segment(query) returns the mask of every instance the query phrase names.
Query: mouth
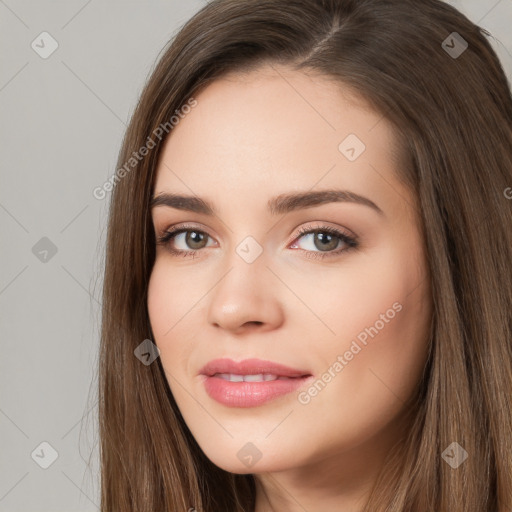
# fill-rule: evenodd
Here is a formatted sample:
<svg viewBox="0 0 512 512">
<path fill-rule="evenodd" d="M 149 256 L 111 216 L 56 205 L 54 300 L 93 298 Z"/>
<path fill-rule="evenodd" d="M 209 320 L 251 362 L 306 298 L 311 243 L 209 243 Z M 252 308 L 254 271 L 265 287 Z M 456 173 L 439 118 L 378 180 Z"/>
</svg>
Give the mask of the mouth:
<svg viewBox="0 0 512 512">
<path fill-rule="evenodd" d="M 200 371 L 207 394 L 216 401 L 228 407 L 253 407 L 261 405 L 284 395 L 288 395 L 297 389 L 313 377 L 310 372 L 293 368 L 277 363 L 255 359 L 249 359 L 238 362 L 228 359 L 218 359 L 208 363 Z"/>
</svg>

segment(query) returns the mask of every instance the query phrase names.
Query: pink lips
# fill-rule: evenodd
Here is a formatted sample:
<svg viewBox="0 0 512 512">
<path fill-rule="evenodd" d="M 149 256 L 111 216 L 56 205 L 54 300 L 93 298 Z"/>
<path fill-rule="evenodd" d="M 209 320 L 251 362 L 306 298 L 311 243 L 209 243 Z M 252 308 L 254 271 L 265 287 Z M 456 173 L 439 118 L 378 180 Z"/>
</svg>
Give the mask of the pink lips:
<svg viewBox="0 0 512 512">
<path fill-rule="evenodd" d="M 261 405 L 280 396 L 290 393 L 305 383 L 312 375 L 307 371 L 291 368 L 274 362 L 257 359 L 248 359 L 238 362 L 224 358 L 211 361 L 200 370 L 200 374 L 204 377 L 204 383 L 206 391 L 211 398 L 227 406 L 234 407 L 252 407 Z M 229 379 L 236 379 L 235 383 Z M 250 381 L 241 380 L 246 378 Z"/>
</svg>

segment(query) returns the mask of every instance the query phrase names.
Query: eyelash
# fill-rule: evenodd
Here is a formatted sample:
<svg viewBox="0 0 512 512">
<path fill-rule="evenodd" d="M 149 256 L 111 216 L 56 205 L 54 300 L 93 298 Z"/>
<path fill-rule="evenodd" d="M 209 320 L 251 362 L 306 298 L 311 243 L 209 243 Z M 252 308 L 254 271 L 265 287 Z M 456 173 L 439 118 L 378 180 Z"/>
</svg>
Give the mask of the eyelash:
<svg viewBox="0 0 512 512">
<path fill-rule="evenodd" d="M 297 249 L 305 253 L 306 258 L 317 259 L 323 259 L 338 256 L 339 254 L 347 252 L 358 247 L 358 243 L 357 238 L 351 236 L 339 230 L 329 226 L 318 226 L 313 229 L 309 229 L 304 227 L 300 228 L 293 242 L 297 241 L 305 235 L 315 233 L 324 233 L 335 236 L 349 247 L 326 252 L 318 251 L 311 251 L 303 249 Z M 173 238 L 182 233 L 192 231 L 203 234 L 209 237 L 208 233 L 198 229 L 194 226 L 183 225 L 178 228 L 165 231 L 162 235 L 157 237 L 157 245 L 162 245 L 174 256 L 188 257 L 195 258 L 200 249 L 194 250 L 178 250 L 171 247 L 170 243 Z"/>
</svg>

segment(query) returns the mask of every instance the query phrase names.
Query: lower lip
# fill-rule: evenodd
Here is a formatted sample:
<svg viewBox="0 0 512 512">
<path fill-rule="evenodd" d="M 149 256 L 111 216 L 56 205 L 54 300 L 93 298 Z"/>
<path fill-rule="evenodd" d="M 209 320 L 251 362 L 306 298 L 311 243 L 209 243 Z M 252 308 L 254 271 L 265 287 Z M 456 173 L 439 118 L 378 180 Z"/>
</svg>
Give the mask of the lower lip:
<svg viewBox="0 0 512 512">
<path fill-rule="evenodd" d="M 279 397 L 290 393 L 296 390 L 312 377 L 311 376 L 291 379 L 279 379 L 271 381 L 257 382 L 231 382 L 218 377 L 208 376 L 203 375 L 206 391 L 211 398 L 224 405 L 232 407 L 239 407 L 243 408 L 259 406 Z"/>
</svg>

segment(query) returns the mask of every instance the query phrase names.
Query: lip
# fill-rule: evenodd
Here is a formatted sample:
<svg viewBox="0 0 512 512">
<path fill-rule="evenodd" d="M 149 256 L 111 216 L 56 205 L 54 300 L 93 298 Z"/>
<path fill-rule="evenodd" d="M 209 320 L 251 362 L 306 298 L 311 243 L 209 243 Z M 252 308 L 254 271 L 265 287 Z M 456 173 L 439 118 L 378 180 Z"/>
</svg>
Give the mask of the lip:
<svg viewBox="0 0 512 512">
<path fill-rule="evenodd" d="M 210 361 L 200 370 L 200 374 L 208 376 L 212 376 L 217 373 L 228 373 L 242 375 L 269 374 L 290 378 L 301 377 L 312 374 L 306 370 L 295 369 L 275 362 L 258 359 L 247 359 L 237 362 L 228 358 L 222 358 Z"/>
<path fill-rule="evenodd" d="M 313 377 L 307 370 L 296 369 L 274 362 L 257 359 L 248 359 L 238 362 L 226 358 L 210 361 L 200 371 L 207 394 L 213 399 L 222 404 L 229 407 L 239 407 L 244 408 L 258 406 L 294 391 Z M 232 382 L 214 375 L 225 374 L 250 375 L 269 374 L 286 378 L 268 381 L 254 382 Z"/>
</svg>

